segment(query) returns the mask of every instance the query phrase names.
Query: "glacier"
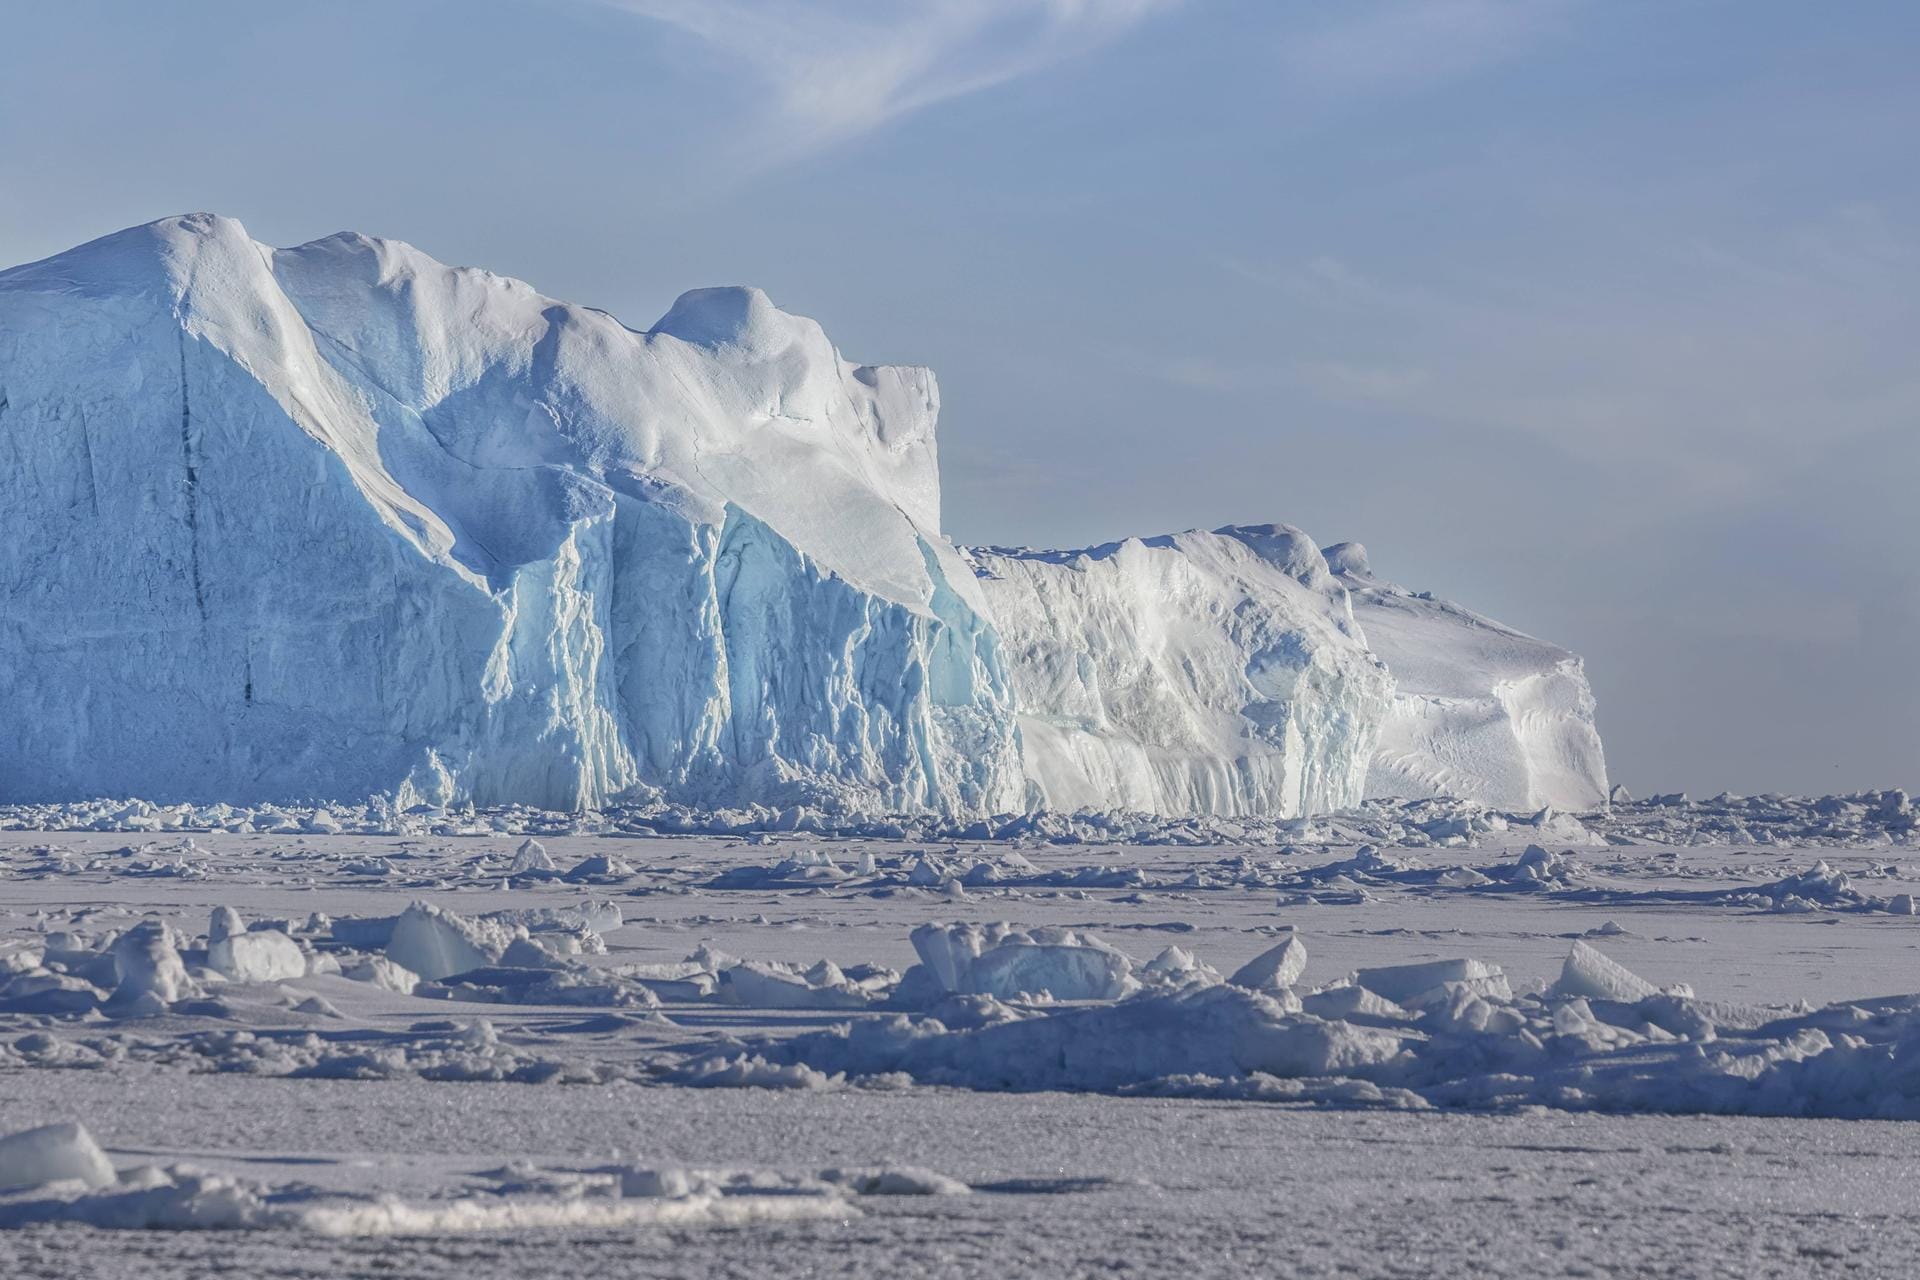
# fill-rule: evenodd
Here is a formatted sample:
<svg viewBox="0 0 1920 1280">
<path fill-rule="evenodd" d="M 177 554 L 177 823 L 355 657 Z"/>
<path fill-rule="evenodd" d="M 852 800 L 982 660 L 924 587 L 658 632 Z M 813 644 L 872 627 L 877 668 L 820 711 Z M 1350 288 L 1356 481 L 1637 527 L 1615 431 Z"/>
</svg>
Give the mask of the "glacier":
<svg viewBox="0 0 1920 1280">
<path fill-rule="evenodd" d="M 1061 552 L 956 547 L 941 531 L 936 380 L 927 369 L 851 364 L 818 327 L 747 287 L 693 290 L 645 332 L 482 270 L 445 266 L 406 244 L 346 233 L 285 250 L 259 244 L 234 220 L 196 213 L 136 227 L 0 275 L 0 801 L 23 803 L 112 795 L 250 803 L 388 796 L 403 804 L 522 804 L 567 811 L 627 802 L 967 815 L 1077 809 L 1293 817 L 1384 795 L 1454 794 L 1498 804 L 1582 807 L 1606 795 L 1591 695 L 1572 655 L 1373 579 L 1349 544 L 1329 557 L 1288 526 L 1240 526 Z"/>
</svg>

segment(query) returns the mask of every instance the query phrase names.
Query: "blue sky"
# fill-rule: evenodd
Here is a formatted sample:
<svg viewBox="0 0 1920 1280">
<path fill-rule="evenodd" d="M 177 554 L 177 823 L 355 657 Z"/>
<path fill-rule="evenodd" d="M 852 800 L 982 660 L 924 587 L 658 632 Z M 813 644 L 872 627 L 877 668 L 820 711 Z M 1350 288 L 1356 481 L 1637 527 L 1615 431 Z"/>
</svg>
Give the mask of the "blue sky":
<svg viewBox="0 0 1920 1280">
<path fill-rule="evenodd" d="M 128 3 L 12 4 L 0 22 L 11 57 L 0 87 L 0 262 L 21 262 L 165 213 L 212 208 L 281 245 L 352 227 L 515 276 L 645 327 L 686 287 L 751 282 L 823 324 L 851 358 L 931 364 L 942 378 L 948 529 L 965 541 L 1070 545 L 1226 522 L 1288 520 L 1322 540 L 1365 540 L 1380 573 L 1452 597 L 1586 654 L 1614 775 L 1634 788 L 1755 791 L 1920 784 L 1920 5 L 1870 0 L 1827 6 L 1775 0 L 901 0 L 433 0 Z"/>
</svg>

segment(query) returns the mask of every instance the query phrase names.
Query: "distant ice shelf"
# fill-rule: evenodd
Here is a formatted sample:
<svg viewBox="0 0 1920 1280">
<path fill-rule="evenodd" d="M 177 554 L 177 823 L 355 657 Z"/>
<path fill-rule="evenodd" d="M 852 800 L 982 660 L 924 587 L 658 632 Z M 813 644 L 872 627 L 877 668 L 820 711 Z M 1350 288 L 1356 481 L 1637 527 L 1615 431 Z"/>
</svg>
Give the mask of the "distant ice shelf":
<svg viewBox="0 0 1920 1280">
<path fill-rule="evenodd" d="M 0 721 L 0 802 L 136 794 L 167 802 L 359 799 L 591 808 L 622 802 L 962 815 L 1078 809 L 1284 817 L 1352 805 L 1368 794 L 1453 794 L 1511 807 L 1600 803 L 1607 789 L 1589 690 L 1571 654 L 1373 579 L 1350 543 L 1329 561 L 1296 529 L 1268 525 L 1127 541 L 1079 553 L 961 551 L 942 534 L 932 373 L 844 361 L 815 322 L 785 313 L 750 287 L 694 290 L 646 332 L 484 271 L 444 266 L 407 245 L 350 234 L 273 250 L 232 220 L 196 213 L 140 226 L 0 274 Z"/>
</svg>

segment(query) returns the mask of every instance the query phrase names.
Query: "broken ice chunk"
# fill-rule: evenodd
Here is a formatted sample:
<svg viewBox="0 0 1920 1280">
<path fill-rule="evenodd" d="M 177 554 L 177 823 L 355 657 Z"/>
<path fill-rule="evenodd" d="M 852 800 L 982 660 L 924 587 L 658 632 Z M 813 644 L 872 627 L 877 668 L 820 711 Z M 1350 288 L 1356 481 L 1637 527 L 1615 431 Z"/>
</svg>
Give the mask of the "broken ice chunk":
<svg viewBox="0 0 1920 1280">
<path fill-rule="evenodd" d="M 1551 990 L 1555 997 L 1599 999 L 1631 1003 L 1658 994 L 1658 988 L 1625 968 L 1585 942 L 1576 940 L 1572 945 L 1560 977 Z"/>
<path fill-rule="evenodd" d="M 116 1178 L 115 1168 L 86 1129 L 75 1121 L 48 1125 L 0 1137 L 0 1192 L 13 1191 L 61 1181 L 78 1181 L 93 1189 L 112 1184 Z"/>
<path fill-rule="evenodd" d="M 414 902 L 396 921 L 385 951 L 388 958 L 426 980 L 435 980 L 495 963 L 515 938 L 516 930 L 494 921 L 469 919 L 424 902 Z"/>
<path fill-rule="evenodd" d="M 1353 983 L 1403 1006 L 1417 1007 L 1428 999 L 1444 995 L 1455 986 L 1487 999 L 1509 1001 L 1513 997 L 1507 981 L 1500 967 L 1475 959 L 1464 958 L 1359 970 L 1353 976 Z"/>
<path fill-rule="evenodd" d="M 1140 988 L 1130 959 L 1091 935 L 1058 928 L 1015 930 L 1004 924 L 987 926 L 926 924 L 915 929 L 910 937 L 923 963 L 943 990 L 1015 1000 L 1044 992 L 1063 1000 L 1119 1000 Z"/>
<path fill-rule="evenodd" d="M 237 933 L 212 944 L 208 952 L 208 966 L 234 981 L 260 983 L 302 978 L 307 972 L 306 956 L 297 943 L 285 933 L 271 930 Z"/>
<path fill-rule="evenodd" d="M 1289 988 L 1299 981 L 1305 970 L 1307 955 L 1305 945 L 1296 935 L 1289 933 L 1279 944 L 1262 953 L 1233 973 L 1228 980 L 1232 985 L 1258 990 Z"/>
<path fill-rule="evenodd" d="M 216 944 L 232 936 L 243 932 L 245 927 L 241 917 L 233 907 L 223 905 L 214 907 L 211 916 L 209 930 L 209 944 Z"/>
<path fill-rule="evenodd" d="M 558 868 L 543 845 L 535 839 L 529 838 L 520 845 L 509 868 L 509 875 L 518 875 L 542 872 L 553 872 Z"/>
<path fill-rule="evenodd" d="M 172 930 L 160 920 L 146 920 L 121 935 L 111 947 L 117 984 L 110 1004 L 123 1011 L 138 1012 L 156 1012 L 165 1006 L 185 997 L 198 994 L 198 989 L 187 974 L 178 952 Z"/>
</svg>

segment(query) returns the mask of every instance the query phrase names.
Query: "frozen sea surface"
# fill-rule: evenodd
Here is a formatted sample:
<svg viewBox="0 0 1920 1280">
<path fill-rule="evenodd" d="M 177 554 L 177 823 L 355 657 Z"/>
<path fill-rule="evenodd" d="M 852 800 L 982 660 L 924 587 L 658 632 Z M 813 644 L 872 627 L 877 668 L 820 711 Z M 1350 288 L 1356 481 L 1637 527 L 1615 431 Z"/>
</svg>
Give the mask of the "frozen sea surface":
<svg viewBox="0 0 1920 1280">
<path fill-rule="evenodd" d="M 889 1274 L 1894 1276 L 1908 1274 L 1920 1240 L 1920 1126 L 1920 1107 L 1920 979 L 1919 865 L 1909 831 L 1741 822 L 1764 839 L 1732 843 L 1691 818 L 1436 827 L 1402 844 L 1355 845 L 1332 823 L 1287 842 L 1165 845 L 660 834 L 481 820 L 388 834 L 337 831 L 311 813 L 283 830 L 0 831 L 0 1135 L 77 1120 L 105 1150 L 120 1183 L 0 1192 L 0 1275 Z M 1307 954 L 1279 988 L 1238 971 L 1291 936 Z"/>
<path fill-rule="evenodd" d="M 811 1275 L 1576 1276 L 1769 1277 L 1906 1275 L 1920 1244 L 1913 1124 L 1540 1114 L 1496 1116 L 1307 1111 L 1262 1105 L 1051 1094 L 795 1092 L 279 1080 L 141 1070 L 130 1074 L 34 1073 L 9 1077 L 0 1118 L 11 1129 L 58 1110 L 96 1115 L 111 1154 L 124 1162 L 187 1159 L 247 1176 L 406 1192 L 480 1182 L 510 1154 L 555 1169 L 628 1161 L 793 1170 L 895 1158 L 930 1163 L 975 1187 L 971 1196 L 863 1198 L 858 1217 L 713 1229 L 623 1230 L 337 1240 L 283 1232 L 113 1232 L 63 1226 L 0 1232 L 0 1273 L 15 1277 L 260 1275 L 267 1276 Z"/>
</svg>

